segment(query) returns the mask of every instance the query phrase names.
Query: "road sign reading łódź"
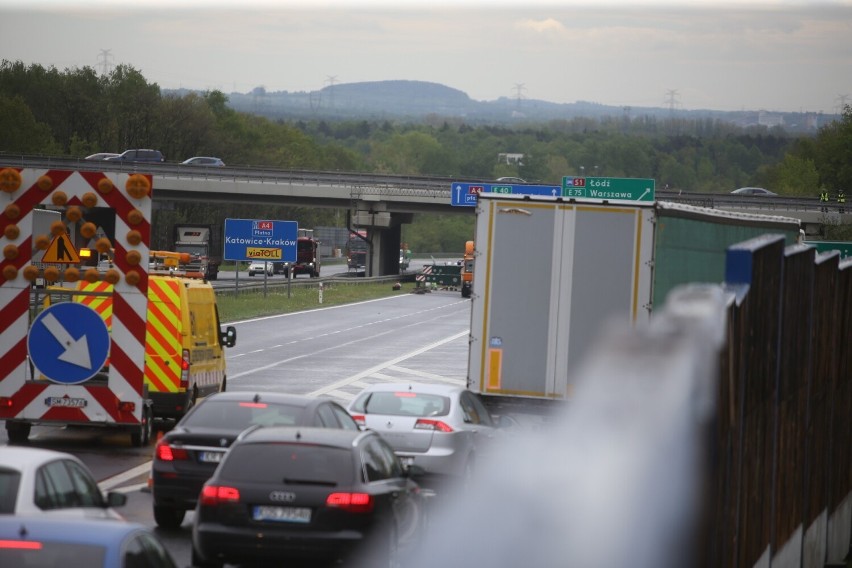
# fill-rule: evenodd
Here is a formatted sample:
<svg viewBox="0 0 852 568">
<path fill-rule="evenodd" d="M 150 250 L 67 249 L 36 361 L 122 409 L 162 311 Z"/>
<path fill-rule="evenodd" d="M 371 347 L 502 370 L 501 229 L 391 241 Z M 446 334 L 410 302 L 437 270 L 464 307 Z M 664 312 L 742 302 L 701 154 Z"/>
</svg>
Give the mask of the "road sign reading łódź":
<svg viewBox="0 0 852 568">
<path fill-rule="evenodd" d="M 515 195 L 539 195 L 557 197 L 561 195 L 563 189 L 558 186 L 524 184 L 482 183 L 472 182 L 453 182 L 451 186 L 451 206 L 475 206 L 477 202 L 477 196 L 481 193 L 493 193 Z"/>
<path fill-rule="evenodd" d="M 655 179 L 631 178 L 572 177 L 565 176 L 562 182 L 562 196 L 572 198 L 586 198 L 608 200 L 648 201 L 655 201 Z"/>
<path fill-rule="evenodd" d="M 230 219 L 225 219 L 224 256 L 226 260 L 242 261 L 259 260 L 272 261 L 295 262 L 297 258 L 296 247 L 298 228 L 298 222 L 292 221 Z"/>
</svg>

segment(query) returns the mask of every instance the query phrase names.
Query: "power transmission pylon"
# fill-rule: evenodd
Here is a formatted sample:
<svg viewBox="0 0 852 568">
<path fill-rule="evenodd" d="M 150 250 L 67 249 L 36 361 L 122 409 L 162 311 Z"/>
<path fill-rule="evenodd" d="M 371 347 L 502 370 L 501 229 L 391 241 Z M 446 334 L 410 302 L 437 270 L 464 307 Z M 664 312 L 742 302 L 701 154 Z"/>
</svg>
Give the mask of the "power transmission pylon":
<svg viewBox="0 0 852 568">
<path fill-rule="evenodd" d="M 111 57 L 112 59 L 111 49 L 101 49 L 99 55 L 99 61 L 97 65 L 101 68 L 101 74 L 106 75 L 110 72 L 113 65 L 110 61 Z"/>
<path fill-rule="evenodd" d="M 521 106 L 521 102 L 524 97 L 523 92 L 525 90 L 525 84 L 521 83 L 517 83 L 513 86 L 516 93 L 515 97 L 516 99 L 516 105 L 519 110 Z"/>
<path fill-rule="evenodd" d="M 334 90 L 333 88 L 337 78 L 337 76 L 328 76 L 326 81 L 329 85 L 329 104 L 330 108 L 334 108 Z"/>
<path fill-rule="evenodd" d="M 676 107 L 680 104 L 677 99 L 678 91 L 673 89 L 666 90 L 666 98 L 664 102 L 669 108 L 670 113 L 673 114 Z"/>
</svg>

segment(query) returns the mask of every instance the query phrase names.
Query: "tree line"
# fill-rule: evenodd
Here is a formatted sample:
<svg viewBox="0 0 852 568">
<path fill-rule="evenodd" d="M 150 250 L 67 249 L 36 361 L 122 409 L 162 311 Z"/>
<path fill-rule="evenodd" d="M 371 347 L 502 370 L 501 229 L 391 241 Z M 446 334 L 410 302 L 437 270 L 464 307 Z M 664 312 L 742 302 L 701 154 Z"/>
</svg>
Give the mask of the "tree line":
<svg viewBox="0 0 852 568">
<path fill-rule="evenodd" d="M 91 67 L 64 69 L 4 60 L 0 64 L 0 152 L 81 157 L 98 152 L 119 152 L 129 148 L 157 148 L 173 163 L 197 155 L 219 156 L 229 165 L 492 179 L 509 175 L 537 183 L 559 185 L 564 175 L 655 178 L 658 187 L 693 192 L 728 192 L 740 186 L 762 186 L 786 196 L 817 197 L 821 188 L 852 190 L 852 110 L 846 105 L 841 120 L 820 128 L 813 136 L 792 135 L 777 127 L 741 127 L 715 119 L 683 120 L 674 116 L 663 121 L 651 116 L 588 118 L 508 125 L 466 125 L 462 119 L 433 115 L 419 122 L 348 120 L 274 120 L 232 110 L 224 92 L 164 92 L 131 66 L 119 65 L 107 74 L 99 74 Z M 413 224 L 404 227 L 403 236 L 413 250 L 436 252 L 461 250 L 464 241 L 472 238 L 473 222 L 471 215 L 418 215 Z M 307 227 L 339 224 L 341 212 L 302 208 L 278 208 L 274 213 Z M 167 214 L 175 221 L 210 222 L 209 216 L 230 217 L 245 204 L 229 208 L 177 206 Z M 499 158 L 511 154 L 523 156 L 518 162 Z"/>
</svg>

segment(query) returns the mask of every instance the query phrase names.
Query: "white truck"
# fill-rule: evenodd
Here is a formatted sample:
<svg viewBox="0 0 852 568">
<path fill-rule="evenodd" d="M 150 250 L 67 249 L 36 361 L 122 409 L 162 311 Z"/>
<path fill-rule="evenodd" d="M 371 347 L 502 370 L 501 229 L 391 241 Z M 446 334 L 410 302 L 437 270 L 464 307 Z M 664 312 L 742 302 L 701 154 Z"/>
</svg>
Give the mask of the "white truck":
<svg viewBox="0 0 852 568">
<path fill-rule="evenodd" d="M 175 224 L 174 229 L 174 236 L 173 251 L 190 254 L 191 259 L 185 268 L 187 274 L 193 275 L 197 274 L 207 280 L 217 280 L 219 268 L 221 263 L 222 245 L 219 233 L 220 227 L 215 225 L 201 224 Z"/>
<path fill-rule="evenodd" d="M 573 374 L 597 338 L 601 324 L 613 318 L 634 324 L 647 321 L 654 306 L 661 305 L 667 293 L 680 283 L 724 281 L 725 249 L 730 245 L 764 233 L 782 233 L 790 245 L 801 237 L 798 219 L 734 213 L 667 202 L 593 201 L 483 193 L 478 197 L 474 255 L 477 273 L 472 285 L 472 306 L 467 384 L 497 414 L 538 411 L 550 401 L 571 398 Z"/>
</svg>

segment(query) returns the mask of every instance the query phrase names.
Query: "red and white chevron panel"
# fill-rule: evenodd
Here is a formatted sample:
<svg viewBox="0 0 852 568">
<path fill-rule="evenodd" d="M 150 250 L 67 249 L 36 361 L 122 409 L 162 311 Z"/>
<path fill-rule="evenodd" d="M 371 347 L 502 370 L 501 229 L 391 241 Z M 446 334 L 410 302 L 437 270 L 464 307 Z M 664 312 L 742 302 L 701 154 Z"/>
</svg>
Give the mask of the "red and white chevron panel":
<svg viewBox="0 0 852 568">
<path fill-rule="evenodd" d="M 22 182 L 17 191 L 1 191 L 0 216 L 0 250 L 17 247 L 18 256 L 10 259 L 5 253 L 0 262 L 0 360 L 0 397 L 11 397 L 11 407 L 0 408 L 0 419 L 17 418 L 49 422 L 139 423 L 143 407 L 144 362 L 147 304 L 147 271 L 149 251 L 151 214 L 151 192 L 139 198 L 132 197 L 125 188 L 131 174 L 12 168 L 19 172 Z M 97 206 L 114 209 L 116 216 L 114 241 L 115 267 L 122 276 L 114 288 L 109 371 L 107 385 L 68 385 L 55 383 L 40 376 L 33 376 L 34 371 L 27 358 L 27 338 L 30 322 L 31 282 L 23 277 L 23 269 L 30 264 L 33 246 L 33 209 L 42 205 L 62 211 L 69 206 L 83 206 L 82 198 L 87 193 L 97 195 Z M 46 406 L 46 397 L 85 399 L 85 407 Z M 126 260 L 126 252 L 136 249 L 142 257 L 139 265 L 131 268 Z M 140 274 L 138 285 L 129 285 L 124 274 L 132 268 Z M 136 246 L 128 243 L 127 236 L 130 230 L 137 230 L 143 238 Z M 54 206 L 54 196 L 61 191 L 68 198 L 64 207 Z M 119 401 L 136 403 L 133 413 L 119 411 Z M 105 177 L 112 182 L 112 190 L 104 193 L 98 189 Z M 134 209 L 142 214 L 143 220 L 134 224 L 128 218 Z M 7 279 L 6 266 L 13 266 L 19 270 L 15 277 Z M 17 218 L 9 215 L 10 206 L 18 210 Z"/>
</svg>

